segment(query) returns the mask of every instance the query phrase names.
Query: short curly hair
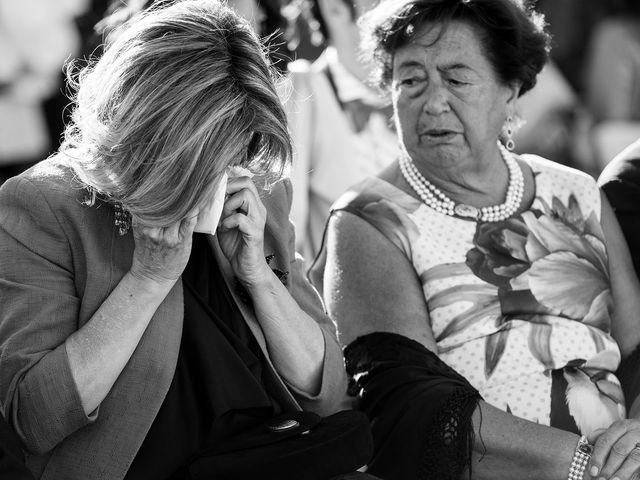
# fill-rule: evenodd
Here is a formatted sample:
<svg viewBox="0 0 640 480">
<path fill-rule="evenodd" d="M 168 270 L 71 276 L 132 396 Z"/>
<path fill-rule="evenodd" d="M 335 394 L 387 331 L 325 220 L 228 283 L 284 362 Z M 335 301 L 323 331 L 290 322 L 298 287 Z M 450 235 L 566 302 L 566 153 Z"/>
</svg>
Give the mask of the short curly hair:
<svg viewBox="0 0 640 480">
<path fill-rule="evenodd" d="M 519 0 L 395 0 L 381 3 L 361 18 L 360 24 L 363 34 L 362 47 L 364 57 L 373 59 L 377 68 L 376 79 L 381 87 L 385 88 L 390 85 L 393 73 L 393 59 L 395 51 L 411 42 L 414 34 L 422 24 L 431 23 L 446 26 L 452 21 L 462 21 L 474 27 L 479 34 L 484 52 L 501 81 L 507 85 L 517 80 L 521 83 L 520 96 L 535 86 L 537 74 L 541 71 L 549 57 L 550 47 L 550 36 L 545 30 L 544 16 Z"/>
</svg>

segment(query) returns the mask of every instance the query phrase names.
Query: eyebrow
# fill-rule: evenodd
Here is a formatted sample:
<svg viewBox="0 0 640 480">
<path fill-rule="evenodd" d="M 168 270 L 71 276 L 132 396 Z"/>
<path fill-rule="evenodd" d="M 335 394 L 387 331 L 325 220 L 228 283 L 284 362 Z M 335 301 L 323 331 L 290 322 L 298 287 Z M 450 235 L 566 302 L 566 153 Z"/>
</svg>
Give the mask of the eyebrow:
<svg viewBox="0 0 640 480">
<path fill-rule="evenodd" d="M 472 72 L 476 72 L 473 68 L 466 64 L 460 63 L 453 63 L 451 64 L 447 64 L 438 68 L 439 71 L 447 71 L 464 70 Z M 418 61 L 414 60 L 407 60 L 398 65 L 397 70 L 400 71 L 417 67 L 422 68 L 424 67 L 422 63 Z"/>
<path fill-rule="evenodd" d="M 422 68 L 423 66 L 424 65 L 420 62 L 415 60 L 405 60 L 407 61 L 403 61 L 399 66 L 398 64 L 397 70 L 407 69 L 412 68 L 418 67 Z"/>
<path fill-rule="evenodd" d="M 455 64 L 443 65 L 445 66 L 439 68 L 440 71 L 464 70 L 475 72 L 473 68 L 468 65 L 460 63 L 453 63 Z"/>
</svg>

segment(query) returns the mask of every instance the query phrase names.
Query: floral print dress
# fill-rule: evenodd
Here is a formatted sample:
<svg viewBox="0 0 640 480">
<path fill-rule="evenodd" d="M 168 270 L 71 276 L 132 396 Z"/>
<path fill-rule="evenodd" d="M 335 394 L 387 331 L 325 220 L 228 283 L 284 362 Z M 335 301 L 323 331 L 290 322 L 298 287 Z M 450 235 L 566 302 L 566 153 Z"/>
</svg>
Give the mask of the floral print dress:
<svg viewBox="0 0 640 480">
<path fill-rule="evenodd" d="M 536 193 L 530 209 L 501 222 L 485 223 L 441 214 L 381 179 L 371 178 L 357 185 L 334 205 L 334 210 L 347 210 L 363 218 L 378 229 L 410 259 L 421 281 L 440 358 L 468 379 L 488 403 L 515 415 L 535 422 L 585 434 L 626 416 L 620 384 L 614 374 L 620 362 L 619 348 L 609 333 L 611 296 L 606 253 L 600 221 L 600 194 L 594 180 L 586 174 L 532 155 L 522 155 L 534 172 Z"/>
</svg>

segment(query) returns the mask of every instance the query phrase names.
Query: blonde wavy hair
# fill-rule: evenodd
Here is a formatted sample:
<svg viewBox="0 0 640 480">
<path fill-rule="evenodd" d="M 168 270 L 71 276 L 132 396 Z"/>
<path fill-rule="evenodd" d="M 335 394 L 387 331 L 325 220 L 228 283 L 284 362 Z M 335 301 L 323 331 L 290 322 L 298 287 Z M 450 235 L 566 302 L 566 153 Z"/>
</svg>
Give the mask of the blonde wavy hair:
<svg viewBox="0 0 640 480">
<path fill-rule="evenodd" d="M 211 194 L 220 176 L 229 165 L 241 165 L 257 173 L 268 173 L 276 180 L 290 164 L 291 140 L 287 129 L 286 118 L 278 93 L 276 73 L 269 63 L 260 41 L 247 22 L 218 0 L 184 0 L 169 5 L 162 3 L 136 15 L 122 25 L 100 59 L 75 74 L 71 64 L 66 71 L 76 92 L 72 120 L 66 131 L 61 150 L 69 159 L 80 180 L 94 192 L 110 201 L 119 203 L 142 223 L 152 226 L 164 226 L 179 220 Z"/>
</svg>

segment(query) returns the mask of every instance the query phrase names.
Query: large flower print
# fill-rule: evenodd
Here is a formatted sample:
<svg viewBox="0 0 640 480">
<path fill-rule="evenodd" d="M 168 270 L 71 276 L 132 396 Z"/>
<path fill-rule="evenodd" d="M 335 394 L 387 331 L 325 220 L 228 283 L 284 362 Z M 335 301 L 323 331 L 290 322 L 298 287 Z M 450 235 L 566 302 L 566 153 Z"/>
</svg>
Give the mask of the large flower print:
<svg viewBox="0 0 640 480">
<path fill-rule="evenodd" d="M 497 320 L 500 331 L 488 339 L 486 357 L 487 363 L 486 372 L 489 376 L 502 355 L 509 332 L 507 322 L 513 314 L 532 323 L 530 346 L 534 355 L 543 363 L 550 365 L 552 361 L 546 344 L 548 328 L 544 327 L 549 317 L 565 317 L 609 332 L 611 295 L 607 267 L 607 260 L 601 227 L 594 213 L 585 218 L 575 197 L 571 194 L 566 205 L 554 196 L 551 206 L 541 200 L 541 209 L 527 211 L 517 218 L 491 224 L 478 224 L 473 247 L 467 254 L 466 263 L 475 275 L 487 282 L 497 286 L 502 314 Z"/>
</svg>

